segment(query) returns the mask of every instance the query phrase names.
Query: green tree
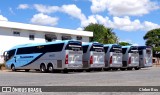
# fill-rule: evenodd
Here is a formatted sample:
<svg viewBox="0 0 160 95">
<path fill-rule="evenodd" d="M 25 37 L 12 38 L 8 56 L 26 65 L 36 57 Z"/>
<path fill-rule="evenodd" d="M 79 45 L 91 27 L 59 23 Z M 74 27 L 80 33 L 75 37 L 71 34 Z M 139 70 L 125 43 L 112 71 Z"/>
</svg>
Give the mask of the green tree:
<svg viewBox="0 0 160 95">
<path fill-rule="evenodd" d="M 123 46 L 132 45 L 130 43 L 126 42 L 119 42 L 119 45 Z"/>
<path fill-rule="evenodd" d="M 93 39 L 92 37 L 90 41 L 96 41 L 104 44 L 108 44 L 117 43 L 118 41 L 118 39 L 116 35 L 113 31 L 113 29 L 105 27 L 104 25 L 100 24 L 94 24 L 92 23 L 87 26 L 83 28 L 85 29 L 83 30 L 88 31 L 92 31 L 93 33 Z"/>
<path fill-rule="evenodd" d="M 160 28 L 156 28 L 158 29 L 154 29 L 147 32 L 143 38 L 143 39 L 147 41 L 144 43 L 148 46 L 151 46 L 153 50 L 153 56 L 157 57 L 158 56 L 155 56 L 156 52 L 160 52 Z M 160 61 L 159 57 L 158 59 L 158 63 Z"/>
<path fill-rule="evenodd" d="M 145 41 L 146 39 L 146 43 L 144 43 L 148 46 L 156 47 L 160 47 L 160 28 L 156 29 L 154 29 L 147 32 L 143 38 Z"/>
</svg>

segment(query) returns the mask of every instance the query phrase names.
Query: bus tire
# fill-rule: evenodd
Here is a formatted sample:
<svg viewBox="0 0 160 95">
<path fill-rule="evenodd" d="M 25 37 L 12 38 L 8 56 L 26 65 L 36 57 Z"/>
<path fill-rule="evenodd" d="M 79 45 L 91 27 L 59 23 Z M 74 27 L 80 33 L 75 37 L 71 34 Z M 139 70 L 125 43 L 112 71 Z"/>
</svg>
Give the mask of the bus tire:
<svg viewBox="0 0 160 95">
<path fill-rule="evenodd" d="M 113 71 L 117 71 L 119 69 L 117 68 L 112 68 Z"/>
<path fill-rule="evenodd" d="M 136 67 L 133 69 L 138 70 L 140 69 L 140 67 Z"/>
<path fill-rule="evenodd" d="M 91 69 L 87 69 L 84 71 L 89 72 L 91 71 Z"/>
<path fill-rule="evenodd" d="M 103 68 L 104 71 L 108 71 L 112 69 L 109 68 Z"/>
<path fill-rule="evenodd" d="M 53 66 L 50 62 L 47 67 L 47 71 L 49 72 L 53 72 Z"/>
<path fill-rule="evenodd" d="M 125 68 L 120 68 L 121 71 L 125 71 L 127 69 Z"/>
<path fill-rule="evenodd" d="M 29 69 L 25 69 L 25 72 L 29 72 Z"/>
<path fill-rule="evenodd" d="M 43 74 L 44 73 L 48 70 L 46 70 L 46 66 L 43 64 L 41 64 L 40 66 L 40 70 Z"/>
<path fill-rule="evenodd" d="M 129 68 L 131 67 L 127 68 L 127 70 L 132 70 L 134 68 Z"/>
<path fill-rule="evenodd" d="M 15 66 L 13 63 L 11 66 L 11 69 L 14 73 L 16 71 Z"/>
<path fill-rule="evenodd" d="M 65 69 L 64 68 L 63 73 L 68 73 L 68 71 L 69 70 Z"/>
</svg>

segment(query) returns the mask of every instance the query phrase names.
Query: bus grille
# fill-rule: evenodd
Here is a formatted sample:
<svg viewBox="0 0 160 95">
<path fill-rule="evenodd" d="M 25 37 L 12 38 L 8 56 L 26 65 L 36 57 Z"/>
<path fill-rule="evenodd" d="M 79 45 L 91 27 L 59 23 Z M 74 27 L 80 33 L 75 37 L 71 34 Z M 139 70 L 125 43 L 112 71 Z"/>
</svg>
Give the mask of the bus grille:
<svg viewBox="0 0 160 95">
<path fill-rule="evenodd" d="M 62 60 L 57 60 L 57 68 L 62 68 Z"/>
</svg>

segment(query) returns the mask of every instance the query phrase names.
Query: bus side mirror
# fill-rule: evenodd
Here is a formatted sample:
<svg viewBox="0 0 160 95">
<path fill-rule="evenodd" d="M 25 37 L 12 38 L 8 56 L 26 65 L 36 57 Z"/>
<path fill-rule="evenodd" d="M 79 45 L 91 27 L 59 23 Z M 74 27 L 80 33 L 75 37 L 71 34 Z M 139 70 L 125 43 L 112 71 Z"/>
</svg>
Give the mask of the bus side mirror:
<svg viewBox="0 0 160 95">
<path fill-rule="evenodd" d="M 5 52 L 3 53 L 4 61 L 7 61 L 8 57 L 8 56 L 7 52 Z"/>
</svg>

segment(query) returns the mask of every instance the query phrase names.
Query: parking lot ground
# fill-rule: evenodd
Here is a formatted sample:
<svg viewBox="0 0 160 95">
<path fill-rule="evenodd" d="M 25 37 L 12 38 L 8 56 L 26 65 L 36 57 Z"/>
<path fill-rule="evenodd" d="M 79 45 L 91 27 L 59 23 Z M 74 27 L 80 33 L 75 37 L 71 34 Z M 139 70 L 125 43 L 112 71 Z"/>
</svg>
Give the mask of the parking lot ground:
<svg viewBox="0 0 160 95">
<path fill-rule="evenodd" d="M 22 71 L 16 72 L 12 72 L 8 70 L 2 71 L 0 71 L 0 85 L 7 86 L 7 85 L 20 86 L 160 86 L 160 68 L 156 67 L 151 67 L 149 68 L 144 68 L 140 70 L 124 71 L 111 71 L 93 72 L 69 72 L 68 74 L 60 73 L 42 73 L 34 71 L 26 72 Z"/>
<path fill-rule="evenodd" d="M 112 71 L 92 72 L 69 72 L 68 74 L 60 73 L 42 73 L 34 71 L 26 72 L 23 71 L 13 72 L 9 70 L 0 71 L 0 86 L 160 86 L 160 68 L 158 67 L 152 67 L 148 68 L 144 68 L 140 70 L 124 71 Z M 108 93 L 114 95 L 129 95 L 127 94 L 134 95 L 159 95 L 156 93 L 134 93 L 134 92 L 126 94 L 122 93 L 116 93 L 110 92 L 102 93 L 104 92 L 99 92 L 99 94 L 105 95 Z M 50 94 L 51 95 L 58 95 L 60 94 L 63 95 L 67 94 L 63 92 L 58 94 L 54 93 Z M 75 93 L 66 92 L 70 95 L 76 95 L 74 94 L 82 95 L 79 93 Z M 98 94 L 92 93 L 83 93 L 88 95 L 93 94 L 97 95 Z"/>
</svg>

